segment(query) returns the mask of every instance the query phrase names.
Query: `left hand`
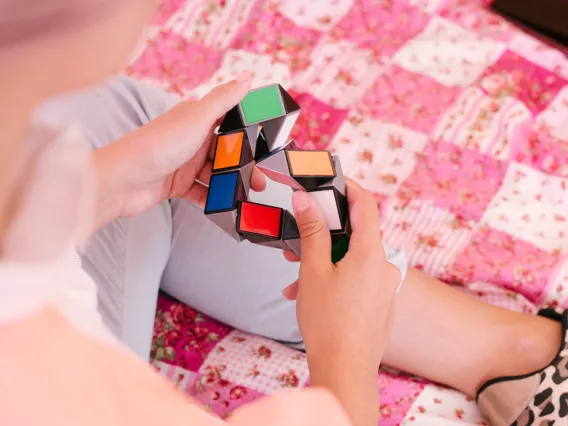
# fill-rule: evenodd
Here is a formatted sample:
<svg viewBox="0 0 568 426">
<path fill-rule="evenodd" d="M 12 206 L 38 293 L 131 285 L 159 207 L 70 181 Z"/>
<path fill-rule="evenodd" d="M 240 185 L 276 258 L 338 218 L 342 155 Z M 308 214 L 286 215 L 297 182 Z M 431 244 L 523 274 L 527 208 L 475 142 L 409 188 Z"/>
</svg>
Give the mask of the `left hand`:
<svg viewBox="0 0 568 426">
<path fill-rule="evenodd" d="M 142 212 L 165 200 L 172 198 L 182 198 L 203 207 L 205 203 L 212 170 L 212 160 L 215 136 L 213 132 L 226 112 L 240 102 L 250 89 L 251 79 L 250 74 L 243 74 L 235 80 L 217 87 L 198 101 L 182 101 L 166 113 L 122 138 L 95 152 L 95 160 L 100 177 L 99 218 L 99 222 L 105 223 L 117 217 L 134 215 Z M 263 173 L 255 169 L 252 177 L 251 188 L 256 191 L 262 191 L 266 185 Z"/>
</svg>

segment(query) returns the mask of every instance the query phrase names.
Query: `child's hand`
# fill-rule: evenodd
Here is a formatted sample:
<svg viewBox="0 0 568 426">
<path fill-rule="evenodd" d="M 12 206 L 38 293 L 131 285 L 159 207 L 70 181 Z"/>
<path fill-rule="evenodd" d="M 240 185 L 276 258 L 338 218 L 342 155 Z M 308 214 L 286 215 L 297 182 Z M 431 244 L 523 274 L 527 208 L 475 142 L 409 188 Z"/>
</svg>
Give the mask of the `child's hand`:
<svg viewBox="0 0 568 426">
<path fill-rule="evenodd" d="M 119 216 L 131 216 L 142 212 L 165 200 L 172 198 L 182 198 L 201 206 L 205 204 L 212 168 L 215 136 L 213 131 L 227 111 L 240 102 L 250 89 L 251 75 L 243 74 L 234 81 L 218 86 L 198 101 L 182 101 L 161 116 L 114 142 L 95 152 L 95 163 L 101 177 L 99 184 L 100 201 L 98 221 L 103 224 Z M 252 175 L 251 186 L 253 190 L 263 190 L 265 186 L 264 175 L 255 168 Z"/>
<path fill-rule="evenodd" d="M 307 192 L 297 192 L 293 193 L 293 205 L 301 237 L 301 250 L 302 254 L 299 280 L 284 291 L 285 297 L 297 300 L 297 317 L 305 345 L 313 384 L 330 388 L 343 403 L 356 425 L 376 423 L 377 412 L 376 375 L 387 342 L 392 305 L 401 277 L 398 268 L 388 262 L 381 242 L 378 209 L 372 196 L 355 182 L 347 179 L 347 192 L 351 222 L 353 231 L 348 252 L 342 260 L 335 265 L 331 262 L 331 238 L 320 211 Z M 294 260 L 292 254 L 286 253 L 288 260 Z"/>
</svg>

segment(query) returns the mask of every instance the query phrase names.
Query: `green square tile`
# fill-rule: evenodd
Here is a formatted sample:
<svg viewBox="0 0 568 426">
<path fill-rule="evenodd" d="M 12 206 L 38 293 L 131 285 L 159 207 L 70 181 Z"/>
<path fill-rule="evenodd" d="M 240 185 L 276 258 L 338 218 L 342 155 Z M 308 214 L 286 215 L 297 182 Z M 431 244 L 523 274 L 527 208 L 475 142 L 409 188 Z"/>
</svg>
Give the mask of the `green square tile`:
<svg viewBox="0 0 568 426">
<path fill-rule="evenodd" d="M 332 247 L 332 254 L 331 252 L 332 261 L 334 264 L 338 262 L 343 259 L 347 252 L 349 247 L 349 242 L 347 238 L 343 237 Z"/>
<path fill-rule="evenodd" d="M 283 105 L 280 95 L 279 89 L 277 85 L 273 85 L 249 92 L 241 102 L 241 110 L 246 124 L 256 123 L 276 118 L 285 115 L 285 111 Z"/>
</svg>

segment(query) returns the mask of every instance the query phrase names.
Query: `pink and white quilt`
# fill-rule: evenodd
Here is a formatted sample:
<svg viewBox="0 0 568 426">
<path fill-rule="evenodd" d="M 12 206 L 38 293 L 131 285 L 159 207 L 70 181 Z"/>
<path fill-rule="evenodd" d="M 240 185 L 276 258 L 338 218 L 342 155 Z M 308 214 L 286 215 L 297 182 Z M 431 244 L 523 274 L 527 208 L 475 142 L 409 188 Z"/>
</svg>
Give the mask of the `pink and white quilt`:
<svg viewBox="0 0 568 426">
<path fill-rule="evenodd" d="M 568 58 L 535 40 L 486 10 L 483 0 L 167 0 L 127 73 L 187 97 L 198 96 L 243 70 L 255 71 L 255 86 L 279 81 L 303 108 L 293 136 L 303 147 L 332 149 L 341 156 L 344 172 L 375 193 L 383 215 L 384 240 L 394 247 L 405 247 L 411 264 L 449 282 L 458 282 L 488 302 L 531 312 L 543 305 L 568 305 Z M 153 354 L 158 370 L 223 418 L 241 405 L 282 388 L 301 387 L 310 383 L 303 354 L 271 341 L 234 330 L 166 298 L 159 299 Z M 391 371 L 382 371 L 378 377 L 383 425 L 485 425 L 473 401 L 460 393 Z"/>
</svg>

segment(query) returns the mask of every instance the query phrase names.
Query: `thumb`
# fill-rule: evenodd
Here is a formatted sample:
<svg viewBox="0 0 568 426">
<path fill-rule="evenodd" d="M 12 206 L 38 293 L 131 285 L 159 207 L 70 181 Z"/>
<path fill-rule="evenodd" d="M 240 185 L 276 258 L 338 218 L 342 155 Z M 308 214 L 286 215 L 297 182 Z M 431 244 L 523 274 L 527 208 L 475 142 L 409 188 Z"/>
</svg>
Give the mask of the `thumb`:
<svg viewBox="0 0 568 426">
<path fill-rule="evenodd" d="M 202 98 L 203 110 L 208 115 L 207 119 L 212 122 L 213 122 L 226 113 L 243 99 L 250 89 L 252 81 L 252 76 L 249 72 L 239 74 L 234 80 L 214 88 Z"/>
<path fill-rule="evenodd" d="M 317 268 L 323 268 L 331 266 L 331 237 L 326 223 L 321 212 L 316 203 L 309 193 L 302 191 L 293 192 L 292 201 L 294 212 L 300 235 L 301 249 L 301 258 L 302 264 L 309 264 Z"/>
</svg>

